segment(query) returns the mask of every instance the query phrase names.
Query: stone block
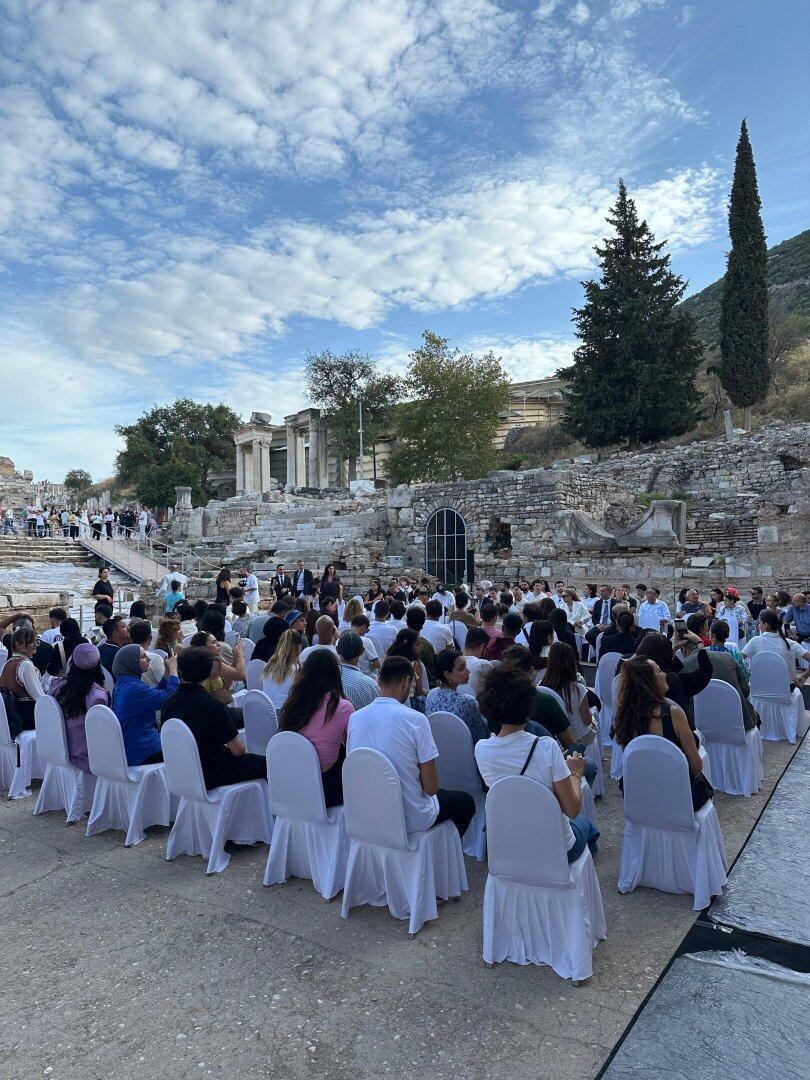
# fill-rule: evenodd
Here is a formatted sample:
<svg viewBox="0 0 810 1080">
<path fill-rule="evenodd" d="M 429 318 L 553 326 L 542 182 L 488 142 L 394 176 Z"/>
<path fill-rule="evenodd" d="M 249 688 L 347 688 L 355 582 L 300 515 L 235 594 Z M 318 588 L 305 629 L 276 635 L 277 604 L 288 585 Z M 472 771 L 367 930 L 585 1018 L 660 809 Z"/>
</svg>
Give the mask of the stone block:
<svg viewBox="0 0 810 1080">
<path fill-rule="evenodd" d="M 413 505 L 413 492 L 409 486 L 404 484 L 391 489 L 388 494 L 388 507 L 397 509 L 408 508 Z"/>
<path fill-rule="evenodd" d="M 773 525 L 766 525 L 757 527 L 757 539 L 758 543 L 777 543 L 779 539 L 779 531 L 777 526 Z"/>
</svg>

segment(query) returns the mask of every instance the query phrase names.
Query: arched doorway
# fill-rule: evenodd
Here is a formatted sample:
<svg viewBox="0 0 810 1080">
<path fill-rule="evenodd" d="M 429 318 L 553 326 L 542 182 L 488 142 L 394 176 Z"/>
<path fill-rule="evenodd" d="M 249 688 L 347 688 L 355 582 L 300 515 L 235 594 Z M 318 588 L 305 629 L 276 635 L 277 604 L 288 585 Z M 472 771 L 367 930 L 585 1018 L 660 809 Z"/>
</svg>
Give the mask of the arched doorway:
<svg viewBox="0 0 810 1080">
<path fill-rule="evenodd" d="M 427 523 L 425 536 L 426 552 L 426 570 L 427 574 L 448 585 L 457 585 L 464 579 L 467 568 L 467 546 L 466 525 L 460 514 L 451 509 L 439 509 L 433 513 Z"/>
</svg>

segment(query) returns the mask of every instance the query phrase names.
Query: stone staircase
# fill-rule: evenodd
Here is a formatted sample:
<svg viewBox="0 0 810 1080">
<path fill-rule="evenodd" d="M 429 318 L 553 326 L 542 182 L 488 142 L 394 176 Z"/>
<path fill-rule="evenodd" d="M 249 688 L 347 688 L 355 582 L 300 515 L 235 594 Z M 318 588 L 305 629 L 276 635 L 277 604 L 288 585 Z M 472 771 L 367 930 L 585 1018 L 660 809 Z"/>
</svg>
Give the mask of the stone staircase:
<svg viewBox="0 0 810 1080">
<path fill-rule="evenodd" d="M 77 541 L 65 539 L 61 537 L 42 539 L 19 535 L 21 536 L 0 536 L 0 567 L 7 566 L 12 567 L 29 562 L 56 563 L 68 563 L 87 566 L 98 565 L 99 560 L 89 552 Z"/>
</svg>

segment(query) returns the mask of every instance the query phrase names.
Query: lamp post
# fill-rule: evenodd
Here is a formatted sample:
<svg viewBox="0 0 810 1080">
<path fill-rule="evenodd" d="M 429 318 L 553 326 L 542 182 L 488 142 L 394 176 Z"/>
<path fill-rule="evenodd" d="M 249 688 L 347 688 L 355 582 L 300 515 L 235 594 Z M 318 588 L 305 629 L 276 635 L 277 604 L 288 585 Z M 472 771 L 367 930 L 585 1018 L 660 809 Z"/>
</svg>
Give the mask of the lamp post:
<svg viewBox="0 0 810 1080">
<path fill-rule="evenodd" d="M 358 391 L 359 425 L 358 431 L 359 437 L 359 450 L 358 473 L 358 479 L 362 485 L 364 478 L 364 435 L 363 424 L 362 401 L 362 391 Z"/>
</svg>

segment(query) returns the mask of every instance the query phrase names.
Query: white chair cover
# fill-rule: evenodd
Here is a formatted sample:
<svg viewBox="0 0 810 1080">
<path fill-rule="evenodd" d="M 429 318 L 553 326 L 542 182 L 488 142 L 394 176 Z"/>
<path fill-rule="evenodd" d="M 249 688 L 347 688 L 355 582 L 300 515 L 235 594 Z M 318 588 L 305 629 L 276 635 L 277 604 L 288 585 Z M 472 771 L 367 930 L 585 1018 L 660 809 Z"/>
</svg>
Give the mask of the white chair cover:
<svg viewBox="0 0 810 1080">
<path fill-rule="evenodd" d="M 592 952 L 598 941 L 607 938 L 601 891 L 588 847 L 573 865 L 568 863 L 559 822 L 561 810 L 551 791 L 527 777 L 513 776 L 497 781 L 487 794 L 486 811 L 489 852 L 489 872 L 485 889 L 483 913 L 483 959 L 489 964 L 506 960 L 521 964 L 548 964 L 561 977 L 580 981 L 592 975 Z"/>
<path fill-rule="evenodd" d="M 343 770 L 344 810 L 350 845 L 341 913 L 346 919 L 352 907 L 360 905 L 387 906 L 396 919 L 409 919 L 409 932 L 412 936 L 428 921 L 438 917 L 436 898 L 459 897 L 468 887 L 460 839 L 455 827 L 450 820 L 423 832 L 406 835 L 400 780 L 391 763 L 380 752 L 362 747 L 347 755 Z"/>
<path fill-rule="evenodd" d="M 115 683 L 113 676 L 107 669 L 102 666 L 102 673 L 104 680 L 105 689 L 108 691 L 111 700 L 114 690 Z"/>
<path fill-rule="evenodd" d="M 180 799 L 175 821 L 168 839 L 166 858 L 171 860 L 182 854 L 202 855 L 208 859 L 206 873 L 223 872 L 231 859 L 223 847 L 228 840 L 245 845 L 259 842 L 270 843 L 272 828 L 268 810 L 266 780 L 255 780 L 206 790 L 196 742 L 189 728 L 176 717 L 165 722 L 160 732 L 169 791 Z"/>
<path fill-rule="evenodd" d="M 467 792 L 474 799 L 476 808 L 475 814 L 461 841 L 464 853 L 482 862 L 486 857 L 485 806 L 485 795 L 475 762 L 471 732 L 458 716 L 445 712 L 435 712 L 428 717 L 431 731 L 439 753 L 438 762 L 440 788 Z"/>
<path fill-rule="evenodd" d="M 786 740 L 793 743 L 805 732 L 804 703 L 801 691 L 796 687 L 791 694 L 789 669 L 785 660 L 777 654 L 761 652 L 754 655 L 750 663 L 751 672 L 750 699 L 761 718 L 761 738 L 766 741 L 777 741 Z"/>
<path fill-rule="evenodd" d="M 242 642 L 244 659 L 246 664 L 251 662 L 253 652 L 255 648 L 255 644 L 250 638 L 243 638 Z"/>
<path fill-rule="evenodd" d="M 465 647 L 468 630 L 468 628 L 464 623 L 457 620 L 451 620 L 448 624 L 459 650 L 463 651 Z"/>
<path fill-rule="evenodd" d="M 247 691 L 241 701 L 241 705 L 243 712 L 245 744 L 248 752 L 262 755 L 266 752 L 268 744 L 278 730 L 278 721 L 275 708 L 269 697 L 261 689 Z"/>
<path fill-rule="evenodd" d="M 681 750 L 666 739 L 652 734 L 634 738 L 624 752 L 624 801 L 625 823 L 618 890 L 622 893 L 630 892 L 640 885 L 671 893 L 688 893 L 694 896 L 694 910 L 703 910 L 714 896 L 720 895 L 727 880 L 722 832 L 712 799 L 695 814 L 693 810 L 687 761 Z"/>
<path fill-rule="evenodd" d="M 137 845 L 145 838 L 145 829 L 154 825 L 168 826 L 171 822 L 170 794 L 166 783 L 164 766 L 160 764 L 133 766 L 127 764 L 122 732 L 119 721 L 109 707 L 99 704 L 88 710 L 85 722 L 90 768 L 97 778 L 94 797 L 86 831 L 88 836 L 112 829 L 125 831 L 125 846 Z"/>
<path fill-rule="evenodd" d="M 612 779 L 617 780 L 622 777 L 623 748 L 619 744 L 607 737 L 611 746 L 610 775 Z M 615 705 L 617 698 L 620 676 L 616 675 L 612 680 L 611 685 L 611 705 L 610 709 L 611 713 L 611 724 L 615 713 Z M 602 729 L 600 724 L 600 735 Z"/>
<path fill-rule="evenodd" d="M 369 641 L 373 645 L 378 657 L 382 661 L 385 657 L 387 649 L 383 645 L 380 639 L 367 632 L 365 639 Z"/>
<path fill-rule="evenodd" d="M 316 890 L 328 901 L 343 889 L 349 848 L 342 805 L 326 809 L 318 756 L 312 743 L 296 732 L 280 732 L 270 739 L 266 749 L 270 811 L 275 816 L 272 839 L 263 881 L 265 886 L 282 883 L 291 876 L 311 880 Z"/>
<path fill-rule="evenodd" d="M 225 632 L 224 639 L 225 643 L 231 647 L 235 646 L 237 639 L 237 635 L 235 631 L 231 630 Z"/>
<path fill-rule="evenodd" d="M 248 690 L 261 690 L 261 676 L 266 662 L 258 659 L 254 660 L 247 661 L 246 674 L 246 685 Z"/>
<path fill-rule="evenodd" d="M 723 608 L 716 614 L 716 619 L 721 620 L 726 622 L 729 628 L 728 638 L 727 640 L 728 644 L 735 647 L 739 644 L 740 634 L 740 622 L 732 613 L 725 614 Z"/>
<path fill-rule="evenodd" d="M 66 810 L 68 824 L 79 820 L 91 809 L 96 778 L 72 765 L 69 760 L 64 721 L 61 709 L 55 698 L 43 696 L 34 703 L 37 752 L 41 761 L 45 763 L 44 777 L 33 814 L 39 814 L 55 810 Z"/>
<path fill-rule="evenodd" d="M 763 777 L 761 736 L 757 728 L 745 732 L 741 700 L 734 686 L 720 680 L 712 679 L 705 689 L 693 698 L 695 724 L 701 731 L 704 746 L 711 764 L 711 782 L 716 789 L 732 795 L 749 796 L 760 789 Z"/>
<path fill-rule="evenodd" d="M 42 778 L 44 771 L 36 751 L 36 732 L 32 730 L 23 731 L 12 741 L 4 701 L 0 696 L 0 790 L 8 789 L 8 799 L 24 798 L 31 795 L 30 785 L 33 777 Z"/>
<path fill-rule="evenodd" d="M 620 653 L 610 652 L 601 657 L 597 665 L 594 689 L 601 702 L 601 707 L 599 711 L 600 732 L 603 745 L 606 746 L 610 744 L 610 728 L 613 718 L 614 701 L 613 696 L 614 678 L 617 665 L 622 658 Z"/>
</svg>

